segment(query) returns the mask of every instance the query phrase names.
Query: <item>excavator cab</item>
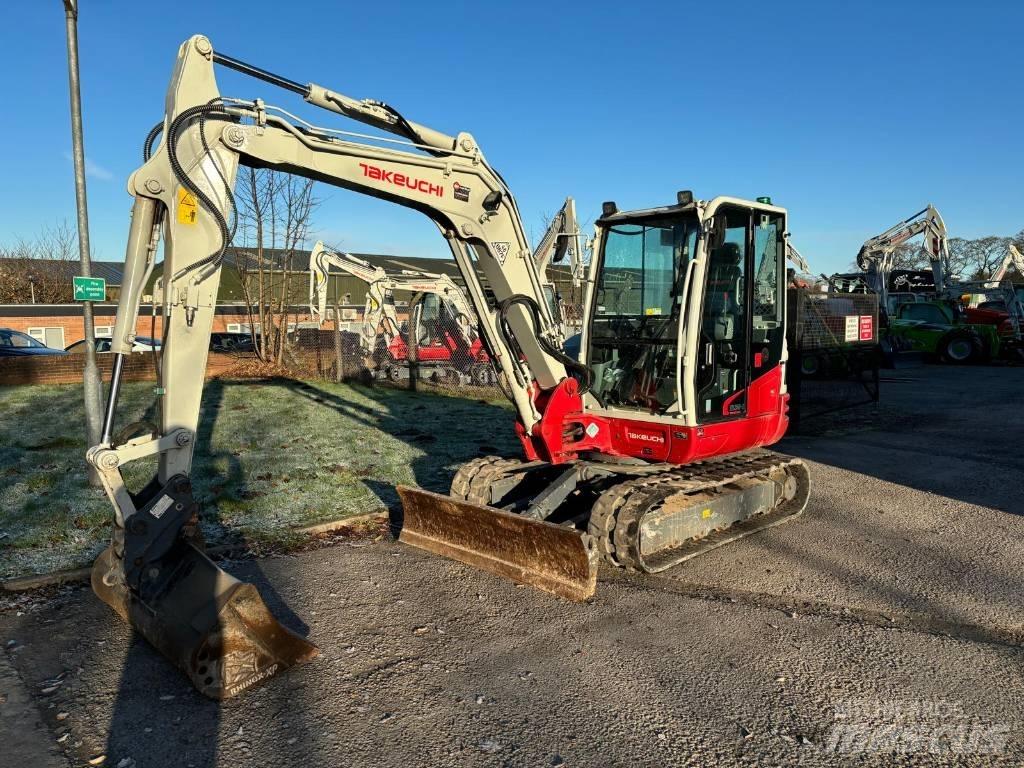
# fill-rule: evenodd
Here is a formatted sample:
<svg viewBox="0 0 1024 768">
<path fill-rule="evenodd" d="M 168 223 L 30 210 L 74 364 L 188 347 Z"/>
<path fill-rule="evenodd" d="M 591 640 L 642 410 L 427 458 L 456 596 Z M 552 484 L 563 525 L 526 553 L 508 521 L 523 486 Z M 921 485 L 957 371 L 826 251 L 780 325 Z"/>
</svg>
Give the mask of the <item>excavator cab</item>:
<svg viewBox="0 0 1024 768">
<path fill-rule="evenodd" d="M 549 396 L 539 428 L 519 429 L 526 460 L 486 457 L 469 462 L 457 472 L 448 498 L 400 487 L 405 509 L 405 539 L 416 545 L 579 601 L 593 593 L 598 561 L 645 572 L 662 571 L 712 548 L 791 519 L 802 512 L 808 498 L 809 478 L 802 462 L 761 450 L 781 437 L 787 426 L 785 307 L 786 212 L 768 202 L 721 198 L 706 202 L 681 192 L 679 205 L 621 213 L 608 203 L 598 226 L 579 369 Z"/>
<path fill-rule="evenodd" d="M 748 413 L 747 390 L 751 383 L 780 365 L 784 346 L 785 214 L 734 204 L 723 205 L 710 219 L 701 220 L 696 204 L 672 210 L 660 209 L 655 213 L 615 214 L 598 222 L 605 232 L 595 265 L 595 285 L 584 361 L 592 373 L 591 393 L 601 407 L 680 417 L 685 413 L 688 388 L 696 405 L 697 422 L 708 423 L 742 417 Z M 693 261 L 698 258 L 698 243 L 708 240 L 699 259 L 703 262 L 704 284 L 693 285 Z M 690 331 L 693 340 L 692 365 L 683 365 Z"/>
</svg>

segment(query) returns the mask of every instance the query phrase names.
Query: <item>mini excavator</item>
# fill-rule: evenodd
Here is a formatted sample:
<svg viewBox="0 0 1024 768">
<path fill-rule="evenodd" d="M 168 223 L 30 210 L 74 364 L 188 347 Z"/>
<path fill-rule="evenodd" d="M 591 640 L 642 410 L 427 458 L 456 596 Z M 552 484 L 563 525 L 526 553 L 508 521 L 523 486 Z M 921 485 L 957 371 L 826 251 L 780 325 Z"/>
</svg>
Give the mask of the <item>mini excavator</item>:
<svg viewBox="0 0 1024 768">
<path fill-rule="evenodd" d="M 365 363 L 369 369 L 380 369 L 387 379 L 398 382 L 412 375 L 413 363 L 419 377 L 485 386 L 493 384 L 494 370 L 483 347 L 475 321 L 475 313 L 459 286 L 448 275 L 405 269 L 389 272 L 351 254 L 330 250 L 317 241 L 310 255 L 309 299 L 311 315 L 321 324 L 325 320 L 329 271 L 331 266 L 368 284 L 359 337 Z M 395 292 L 410 293 L 406 330 L 399 320 Z"/>
<path fill-rule="evenodd" d="M 253 585 L 239 582 L 217 567 L 190 535 L 199 513 L 190 478 L 209 342 L 223 258 L 234 231 L 234 186 L 238 165 L 278 169 L 415 209 L 433 221 L 451 249 L 501 385 L 512 401 L 523 458 L 480 457 L 459 468 L 448 496 L 400 486 L 404 512 L 395 522 L 399 540 L 578 601 L 594 593 L 598 562 L 651 573 L 799 515 L 808 500 L 809 474 L 801 461 L 765 450 L 787 430 L 785 271 L 787 212 L 766 198 L 701 200 L 683 190 L 667 205 L 626 212 L 607 202 L 596 224 L 579 361 L 564 354 L 514 196 L 468 132 L 450 135 L 414 122 L 386 103 L 349 97 L 319 85 L 295 82 L 219 52 L 205 36 L 193 36 L 179 48 L 162 119 L 144 140 L 144 161 L 127 182 L 134 199 L 123 281 L 112 342 L 113 367 L 101 442 L 87 451 L 116 513 L 112 542 L 93 566 L 94 591 L 184 671 L 205 695 L 230 697 L 317 653 L 313 645 L 279 625 Z M 131 347 L 141 297 L 162 240 L 164 261 L 163 342 L 159 374 L 160 424 L 113 431 L 123 368 Z M 221 95 L 213 73 L 221 65 L 302 97 L 307 103 L 398 137 L 394 139 L 316 126 L 266 101 Z M 125 464 L 145 456 L 158 458 L 158 474 L 141 490 L 129 491 L 121 474 Z"/>
</svg>

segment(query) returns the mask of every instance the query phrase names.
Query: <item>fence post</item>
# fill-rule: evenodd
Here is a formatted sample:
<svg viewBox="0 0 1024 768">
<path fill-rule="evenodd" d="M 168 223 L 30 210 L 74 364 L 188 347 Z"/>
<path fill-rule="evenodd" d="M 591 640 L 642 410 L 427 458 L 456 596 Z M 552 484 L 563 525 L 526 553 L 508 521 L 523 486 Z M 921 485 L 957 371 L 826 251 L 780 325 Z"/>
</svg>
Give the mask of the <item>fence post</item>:
<svg viewBox="0 0 1024 768">
<path fill-rule="evenodd" d="M 334 301 L 334 341 L 336 360 L 336 382 L 340 384 L 343 380 L 343 360 L 342 339 L 340 325 L 340 308 L 338 303 Z"/>
</svg>

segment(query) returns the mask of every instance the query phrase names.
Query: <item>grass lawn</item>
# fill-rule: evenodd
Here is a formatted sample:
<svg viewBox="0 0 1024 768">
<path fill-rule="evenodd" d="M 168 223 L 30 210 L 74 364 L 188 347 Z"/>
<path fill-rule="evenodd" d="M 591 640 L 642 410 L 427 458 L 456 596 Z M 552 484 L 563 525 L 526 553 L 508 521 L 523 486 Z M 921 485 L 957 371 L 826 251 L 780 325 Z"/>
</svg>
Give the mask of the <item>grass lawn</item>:
<svg viewBox="0 0 1024 768">
<path fill-rule="evenodd" d="M 295 538 L 294 528 L 378 510 L 398 502 L 393 486 L 400 482 L 445 492 L 457 465 L 482 453 L 518 453 L 511 410 L 506 404 L 379 387 L 278 379 L 270 380 L 214 380 L 207 383 L 192 477 L 207 542 L 212 545 L 243 538 L 259 543 L 287 543 Z M 107 543 L 113 512 L 103 492 L 86 486 L 84 420 L 80 386 L 20 386 L 0 389 L 0 579 L 87 565 Z M 153 416 L 152 385 L 140 383 L 124 386 L 117 427 Z M 155 470 L 155 463 L 138 462 L 125 468 L 129 488 L 142 487 Z"/>
</svg>

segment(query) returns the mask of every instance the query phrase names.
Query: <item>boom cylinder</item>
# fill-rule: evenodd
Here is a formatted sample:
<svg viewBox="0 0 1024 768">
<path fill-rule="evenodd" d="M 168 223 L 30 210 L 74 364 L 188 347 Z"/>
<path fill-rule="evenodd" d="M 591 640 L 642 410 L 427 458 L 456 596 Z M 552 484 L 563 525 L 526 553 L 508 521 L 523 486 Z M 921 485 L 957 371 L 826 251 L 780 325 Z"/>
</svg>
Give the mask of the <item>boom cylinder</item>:
<svg viewBox="0 0 1024 768">
<path fill-rule="evenodd" d="M 132 216 L 127 246 L 122 284 L 111 347 L 111 351 L 118 354 L 129 354 L 132 349 L 131 337 L 134 336 L 142 293 L 152 259 L 152 252 L 154 245 L 153 229 L 158 202 L 146 197 L 136 196 L 132 211 Z"/>
</svg>

